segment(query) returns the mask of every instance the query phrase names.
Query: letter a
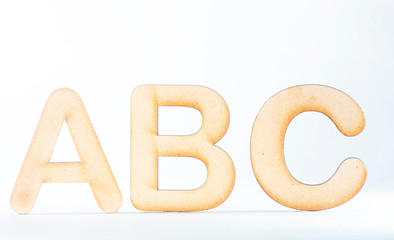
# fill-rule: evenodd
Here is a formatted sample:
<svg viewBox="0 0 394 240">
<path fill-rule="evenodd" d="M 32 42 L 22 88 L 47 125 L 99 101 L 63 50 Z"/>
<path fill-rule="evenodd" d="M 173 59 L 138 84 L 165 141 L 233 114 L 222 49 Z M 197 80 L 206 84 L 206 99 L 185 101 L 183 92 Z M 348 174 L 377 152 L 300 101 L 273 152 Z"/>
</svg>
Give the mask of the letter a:
<svg viewBox="0 0 394 240">
<path fill-rule="evenodd" d="M 88 182 L 92 190 L 97 203 L 104 212 L 115 212 L 120 208 L 122 201 L 122 197 L 118 186 L 97 137 L 88 115 L 82 101 L 77 93 L 70 89 L 58 89 L 51 94 L 48 99 L 38 124 L 15 185 L 10 201 L 11 206 L 17 213 L 28 213 L 33 208 L 39 192 L 42 183 L 63 183 Z M 67 124 L 81 161 L 82 162 L 49 162 L 64 120 Z"/>
<path fill-rule="evenodd" d="M 140 210 L 157 211 L 195 211 L 213 208 L 219 205 L 227 199 L 233 189 L 235 178 L 235 172 L 232 160 L 225 152 L 214 144 L 221 139 L 227 130 L 229 122 L 229 112 L 225 102 L 221 96 L 212 90 L 205 87 L 197 86 L 142 85 L 134 89 L 131 102 L 131 199 L 134 206 Z M 192 157 L 202 160 L 207 168 L 207 180 L 200 188 L 189 190 L 158 190 L 158 156 L 183 156 Z M 199 131 L 193 135 L 181 136 L 158 136 L 158 116 L 157 111 L 159 106 L 186 106 L 198 109 L 202 113 L 203 122 Z"/>
<path fill-rule="evenodd" d="M 265 103 L 258 114 L 253 127 L 251 138 L 251 157 L 253 170 L 260 185 L 267 194 L 274 200 L 288 207 L 304 210 L 320 210 L 335 207 L 348 201 L 360 191 L 366 179 L 366 168 L 362 161 L 356 158 L 349 158 L 342 162 L 333 176 L 326 182 L 316 185 L 306 185 L 296 180 L 290 173 L 287 168 L 284 157 L 283 145 L 287 128 L 292 119 L 299 114 L 306 111 L 316 111 L 326 114 L 343 134 L 347 136 L 355 136 L 363 130 L 365 123 L 364 115 L 360 107 L 351 97 L 336 89 L 329 87 L 317 85 L 304 85 L 286 89 L 276 94 Z"/>
</svg>

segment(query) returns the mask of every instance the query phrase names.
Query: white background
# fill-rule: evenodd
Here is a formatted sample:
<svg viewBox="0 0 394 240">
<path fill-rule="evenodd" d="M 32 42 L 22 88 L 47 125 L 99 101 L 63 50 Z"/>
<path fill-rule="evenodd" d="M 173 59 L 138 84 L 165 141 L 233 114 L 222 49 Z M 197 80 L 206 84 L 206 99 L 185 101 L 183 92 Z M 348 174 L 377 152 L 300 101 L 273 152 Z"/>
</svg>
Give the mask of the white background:
<svg viewBox="0 0 394 240">
<path fill-rule="evenodd" d="M 392 91 L 394 78 L 394 1 L 221 1 L 211 0 L 191 1 L 187 0 L 145 1 L 4 1 L 0 1 L 0 158 L 0 239 L 142 239 L 146 238 L 183 239 L 223 238 L 238 239 L 286 238 L 297 239 L 352 239 L 389 238 L 394 236 L 394 148 L 392 144 L 394 112 Z M 141 84 L 182 84 L 207 86 L 218 92 L 227 102 L 230 112 L 230 125 L 227 133 L 217 145 L 224 149 L 232 158 L 236 169 L 236 182 L 232 193 L 226 202 L 213 210 L 193 213 L 153 213 L 137 211 L 132 205 L 129 198 L 130 96 L 133 88 Z M 254 176 L 250 163 L 249 140 L 254 120 L 261 106 L 278 91 L 298 84 L 323 84 L 342 90 L 356 100 L 363 110 L 366 118 L 366 127 L 360 135 L 351 138 L 343 136 L 325 115 L 317 113 L 303 113 L 289 125 L 285 141 L 285 155 L 289 170 L 295 178 L 304 183 L 314 184 L 326 182 L 345 158 L 353 156 L 360 158 L 367 165 L 368 178 L 360 193 L 346 204 L 330 210 L 314 212 L 296 211 L 285 207 L 270 199 L 259 186 Z M 97 205 L 88 184 L 44 184 L 31 215 L 17 215 L 8 204 L 10 195 L 45 102 L 51 91 L 62 87 L 71 88 L 80 93 L 123 195 L 123 205 L 117 214 L 102 214 Z M 205 182 L 206 168 L 198 159 L 160 159 L 159 185 L 162 189 L 171 188 L 185 189 L 198 187 Z M 202 122 L 198 110 L 168 107 L 160 108 L 159 128 L 160 134 L 184 134 L 196 132 Z M 64 125 L 51 161 L 79 161 L 67 129 Z"/>
</svg>

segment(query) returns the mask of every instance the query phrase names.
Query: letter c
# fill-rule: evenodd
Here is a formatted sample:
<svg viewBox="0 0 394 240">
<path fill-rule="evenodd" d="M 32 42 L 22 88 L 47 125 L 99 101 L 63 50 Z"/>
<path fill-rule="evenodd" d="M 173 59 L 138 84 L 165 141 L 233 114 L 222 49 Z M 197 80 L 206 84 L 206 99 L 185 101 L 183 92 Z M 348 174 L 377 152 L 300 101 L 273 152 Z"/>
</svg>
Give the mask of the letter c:
<svg viewBox="0 0 394 240">
<path fill-rule="evenodd" d="M 263 106 L 256 117 L 251 136 L 251 160 L 254 173 L 261 187 L 271 198 L 279 203 L 288 207 L 303 210 L 320 210 L 335 207 L 346 202 L 355 196 L 361 189 L 366 179 L 366 168 L 363 162 L 356 158 L 349 158 L 343 161 L 333 176 L 326 182 L 316 185 L 306 185 L 296 180 L 290 173 L 287 168 L 284 157 L 284 139 L 287 128 L 293 118 L 304 111 L 316 111 L 327 115 L 345 136 L 356 136 L 363 130 L 365 123 L 363 112 L 357 103 L 345 93 L 330 87 L 318 85 L 303 85 L 289 88 L 278 93 L 269 99 Z"/>
</svg>

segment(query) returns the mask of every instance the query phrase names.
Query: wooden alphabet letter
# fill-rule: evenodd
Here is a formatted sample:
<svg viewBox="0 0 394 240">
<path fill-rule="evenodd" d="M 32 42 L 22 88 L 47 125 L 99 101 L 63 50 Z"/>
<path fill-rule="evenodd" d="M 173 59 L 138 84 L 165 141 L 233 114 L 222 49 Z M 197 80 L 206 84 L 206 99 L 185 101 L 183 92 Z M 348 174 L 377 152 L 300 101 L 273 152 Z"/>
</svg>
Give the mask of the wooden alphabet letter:
<svg viewBox="0 0 394 240">
<path fill-rule="evenodd" d="M 114 212 L 118 210 L 122 203 L 122 197 L 118 186 L 97 137 L 85 108 L 78 94 L 70 89 L 58 89 L 50 95 L 45 106 L 18 177 L 10 201 L 11 206 L 17 213 L 27 213 L 33 208 L 42 183 L 81 182 L 88 182 L 101 209 L 105 212 Z M 82 162 L 49 162 L 64 120 L 67 124 L 81 161 Z"/>
<path fill-rule="evenodd" d="M 287 169 L 284 157 L 284 139 L 287 127 L 295 116 L 306 111 L 316 111 L 326 114 L 343 134 L 347 136 L 355 136 L 363 130 L 365 123 L 364 115 L 360 107 L 351 97 L 340 91 L 330 87 L 315 85 L 304 85 L 286 89 L 276 94 L 266 102 L 259 112 L 254 124 L 251 137 L 251 157 L 254 173 L 261 187 L 274 200 L 288 207 L 304 210 L 318 210 L 331 208 L 347 202 L 359 192 L 366 180 L 366 168 L 362 161 L 356 158 L 350 158 L 343 161 L 333 176 L 327 182 L 317 185 L 306 185 L 294 179 Z"/>
<path fill-rule="evenodd" d="M 134 89 L 131 100 L 131 199 L 134 206 L 140 210 L 157 211 L 195 211 L 213 208 L 225 201 L 230 194 L 234 185 L 235 177 L 234 165 L 230 157 L 221 149 L 213 144 L 221 139 L 227 130 L 229 122 L 229 113 L 225 101 L 214 91 L 205 87 L 198 86 L 158 85 L 141 85 Z M 200 188 L 189 190 L 158 190 L 158 156 L 184 156 L 197 158 L 203 161 L 207 168 L 207 180 Z M 186 106 L 196 108 L 201 112 L 203 120 L 202 126 L 198 132 L 192 135 L 182 136 L 158 136 L 158 106 Z"/>
</svg>

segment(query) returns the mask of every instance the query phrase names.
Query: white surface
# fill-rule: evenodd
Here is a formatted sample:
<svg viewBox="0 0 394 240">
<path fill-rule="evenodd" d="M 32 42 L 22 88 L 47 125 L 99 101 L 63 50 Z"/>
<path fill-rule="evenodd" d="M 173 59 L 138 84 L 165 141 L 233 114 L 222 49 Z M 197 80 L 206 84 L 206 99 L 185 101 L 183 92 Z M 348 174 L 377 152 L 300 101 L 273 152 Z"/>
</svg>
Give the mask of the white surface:
<svg viewBox="0 0 394 240">
<path fill-rule="evenodd" d="M 387 209 L 392 203 L 394 196 L 386 196 L 391 202 L 378 201 L 374 198 L 369 199 L 371 203 L 380 203 L 380 205 L 371 205 L 363 204 L 356 207 L 350 203 L 339 208 L 316 212 L 297 211 L 288 209 L 253 211 L 241 210 L 193 212 L 188 213 L 166 212 L 122 212 L 114 214 L 95 213 L 75 214 L 60 213 L 48 214 L 31 214 L 24 216 L 19 216 L 15 214 L 7 215 L 7 220 L 2 219 L 0 223 L 3 228 L 2 233 L 3 239 L 57 239 L 185 239 L 305 239 L 392 239 L 394 232 L 393 226 L 394 212 L 392 208 Z M 249 202 L 245 199 L 245 204 Z"/>
<path fill-rule="evenodd" d="M 393 238 L 394 150 L 392 145 L 394 110 L 393 84 L 394 74 L 394 1 L 388 1 L 227 1 L 206 0 L 198 1 L 84 1 L 38 1 L 0 1 L 0 12 L 0 150 L 2 164 L 0 171 L 0 238 L 51 239 L 131 238 L 184 238 L 190 232 L 189 238 L 223 237 L 230 238 L 280 238 L 305 239 L 372 238 L 376 239 Z M 218 145 L 230 154 L 236 168 L 236 184 L 228 200 L 212 211 L 197 213 L 145 213 L 137 211 L 129 201 L 130 95 L 134 87 L 141 84 L 186 84 L 207 86 L 218 92 L 226 101 L 230 110 L 230 125 L 227 133 Z M 355 156 L 364 161 L 368 171 L 367 182 L 359 194 L 343 206 L 328 211 L 316 212 L 300 212 L 291 210 L 276 203 L 263 192 L 254 177 L 250 162 L 249 145 L 250 133 L 257 113 L 266 100 L 282 89 L 301 84 L 322 84 L 337 88 L 347 93 L 359 103 L 366 116 L 366 127 L 360 135 L 350 138 L 344 137 L 324 114 L 306 113 L 299 116 L 290 124 L 285 141 L 285 156 L 290 171 L 300 181 L 312 184 L 326 181 L 346 157 Z M 88 184 L 44 184 L 32 214 L 20 217 L 9 207 L 9 197 L 45 102 L 50 92 L 61 87 L 68 87 L 77 91 L 83 100 L 122 192 L 123 204 L 119 214 L 100 214 Z M 173 177 L 183 177 L 181 188 L 198 186 L 205 169 L 194 162 L 181 167 L 162 167 L 159 178 L 166 189 L 177 183 Z M 164 113 L 160 117 L 161 131 L 175 134 L 194 132 L 201 120 L 195 115 Z M 62 131 L 52 161 L 78 161 L 73 144 L 67 137 L 67 131 Z M 183 171 L 193 171 L 187 178 L 178 173 Z"/>
</svg>

